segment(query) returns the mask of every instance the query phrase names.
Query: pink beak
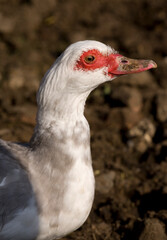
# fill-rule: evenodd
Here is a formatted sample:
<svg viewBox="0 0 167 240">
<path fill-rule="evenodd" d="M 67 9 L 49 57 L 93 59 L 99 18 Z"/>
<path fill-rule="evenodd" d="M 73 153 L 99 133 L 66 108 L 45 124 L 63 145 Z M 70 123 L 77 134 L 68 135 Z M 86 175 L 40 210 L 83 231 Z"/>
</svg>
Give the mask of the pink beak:
<svg viewBox="0 0 167 240">
<path fill-rule="evenodd" d="M 112 54 L 108 56 L 108 61 L 109 69 L 108 74 L 113 76 L 116 75 L 121 75 L 125 74 L 136 73 L 144 71 L 152 68 L 156 68 L 157 66 L 157 65 L 154 61 L 150 60 L 144 60 L 130 59 L 118 54 Z"/>
</svg>

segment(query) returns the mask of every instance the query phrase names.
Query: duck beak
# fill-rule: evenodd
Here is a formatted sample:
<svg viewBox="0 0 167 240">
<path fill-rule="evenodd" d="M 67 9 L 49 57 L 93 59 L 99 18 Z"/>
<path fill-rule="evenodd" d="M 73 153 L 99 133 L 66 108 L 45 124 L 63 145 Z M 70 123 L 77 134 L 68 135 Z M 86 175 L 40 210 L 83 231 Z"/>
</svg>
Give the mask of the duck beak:
<svg viewBox="0 0 167 240">
<path fill-rule="evenodd" d="M 157 65 L 154 61 L 150 60 L 143 60 L 131 59 L 118 54 L 112 54 L 108 56 L 108 65 L 109 67 L 108 74 L 113 76 L 116 75 L 121 75 L 135 73 L 141 72 L 152 68 L 156 68 L 157 66 Z"/>
</svg>

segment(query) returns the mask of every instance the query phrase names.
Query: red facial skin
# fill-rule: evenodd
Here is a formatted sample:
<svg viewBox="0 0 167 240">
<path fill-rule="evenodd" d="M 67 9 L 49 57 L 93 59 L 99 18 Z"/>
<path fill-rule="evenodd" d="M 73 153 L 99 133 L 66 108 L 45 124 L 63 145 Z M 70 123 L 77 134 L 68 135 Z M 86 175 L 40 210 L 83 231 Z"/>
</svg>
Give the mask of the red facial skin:
<svg viewBox="0 0 167 240">
<path fill-rule="evenodd" d="M 85 70 L 85 71 L 98 69 L 104 67 L 112 66 L 112 69 L 116 69 L 118 67 L 118 63 L 115 61 L 115 57 L 118 56 L 122 56 L 118 54 L 110 54 L 109 56 L 105 55 L 102 55 L 98 50 L 94 49 L 83 53 L 80 58 L 77 62 L 75 69 L 80 69 Z M 95 59 L 94 61 L 89 63 L 85 62 L 85 57 L 91 55 L 95 57 Z"/>
<path fill-rule="evenodd" d="M 98 69 L 105 67 L 109 68 L 108 69 L 108 74 L 110 77 L 114 77 L 116 75 L 120 75 L 124 74 L 135 73 L 147 70 L 152 68 L 156 68 L 157 67 L 156 63 L 151 60 L 141 60 L 129 59 L 119 54 L 117 54 L 113 53 L 108 55 L 104 55 L 97 50 L 93 49 L 83 53 L 80 58 L 77 62 L 76 66 L 74 68 L 75 70 L 80 69 L 84 71 L 86 71 Z M 85 59 L 85 58 L 89 56 L 94 56 L 95 59 L 91 62 L 88 63 Z"/>
</svg>

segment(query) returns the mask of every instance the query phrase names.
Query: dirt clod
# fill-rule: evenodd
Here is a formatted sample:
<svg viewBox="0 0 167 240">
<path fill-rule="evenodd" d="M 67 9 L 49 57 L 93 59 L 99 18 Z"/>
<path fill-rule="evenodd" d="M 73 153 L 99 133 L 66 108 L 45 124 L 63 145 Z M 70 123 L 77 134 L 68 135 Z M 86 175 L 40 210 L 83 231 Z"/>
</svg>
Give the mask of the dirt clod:
<svg viewBox="0 0 167 240">
<path fill-rule="evenodd" d="M 165 233 L 165 228 L 164 224 L 155 218 L 151 219 L 146 219 L 145 222 L 145 226 L 143 231 L 139 239 L 140 240 L 167 240 L 167 237 Z"/>
</svg>

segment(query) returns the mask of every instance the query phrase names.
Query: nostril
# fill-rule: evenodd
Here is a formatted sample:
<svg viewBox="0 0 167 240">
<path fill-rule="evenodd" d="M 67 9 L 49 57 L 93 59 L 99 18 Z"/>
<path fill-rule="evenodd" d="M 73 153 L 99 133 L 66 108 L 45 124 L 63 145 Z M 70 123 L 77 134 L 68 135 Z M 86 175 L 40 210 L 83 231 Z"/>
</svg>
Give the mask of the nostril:
<svg viewBox="0 0 167 240">
<path fill-rule="evenodd" d="M 121 63 L 125 64 L 128 63 L 128 60 L 124 59 L 122 61 L 121 59 Z"/>
</svg>

